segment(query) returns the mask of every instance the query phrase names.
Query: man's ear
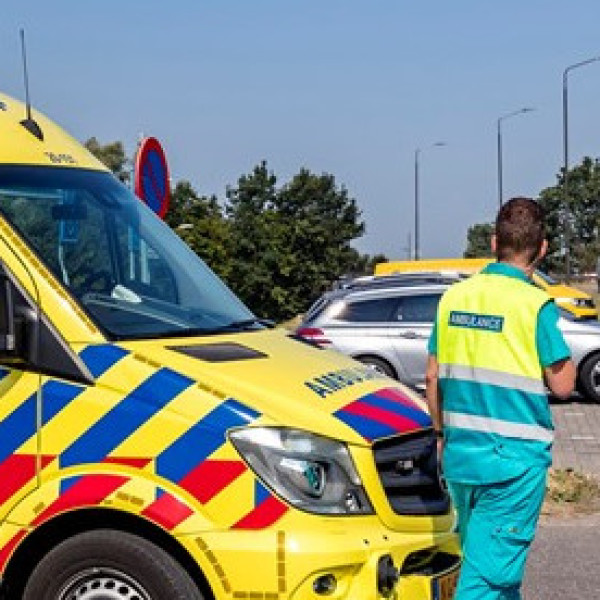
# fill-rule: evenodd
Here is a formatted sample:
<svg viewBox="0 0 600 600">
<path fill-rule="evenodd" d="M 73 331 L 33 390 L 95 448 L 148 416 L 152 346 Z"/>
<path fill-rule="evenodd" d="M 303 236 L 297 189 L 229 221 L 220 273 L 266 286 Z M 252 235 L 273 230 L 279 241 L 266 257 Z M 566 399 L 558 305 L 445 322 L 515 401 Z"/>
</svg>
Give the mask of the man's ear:
<svg viewBox="0 0 600 600">
<path fill-rule="evenodd" d="M 497 241 L 496 234 L 492 233 L 490 241 L 490 245 L 491 251 L 493 255 L 496 255 L 497 245 Z"/>
<path fill-rule="evenodd" d="M 544 239 L 541 245 L 540 250 L 538 254 L 538 258 L 537 260 L 541 261 L 545 256 L 547 252 L 548 248 L 548 243 L 547 239 Z"/>
</svg>

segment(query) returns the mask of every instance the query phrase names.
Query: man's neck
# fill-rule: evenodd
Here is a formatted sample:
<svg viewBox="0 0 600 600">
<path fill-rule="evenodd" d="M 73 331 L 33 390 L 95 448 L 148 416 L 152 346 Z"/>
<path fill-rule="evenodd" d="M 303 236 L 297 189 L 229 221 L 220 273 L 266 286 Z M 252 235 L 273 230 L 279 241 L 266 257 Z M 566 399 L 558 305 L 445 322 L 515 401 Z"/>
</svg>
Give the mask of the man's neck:
<svg viewBox="0 0 600 600">
<path fill-rule="evenodd" d="M 510 260 L 506 260 L 498 261 L 508 265 L 509 265 L 518 269 L 524 272 L 528 278 L 531 278 L 535 269 L 535 263 L 528 263 L 526 257 L 520 255 L 511 258 Z"/>
</svg>

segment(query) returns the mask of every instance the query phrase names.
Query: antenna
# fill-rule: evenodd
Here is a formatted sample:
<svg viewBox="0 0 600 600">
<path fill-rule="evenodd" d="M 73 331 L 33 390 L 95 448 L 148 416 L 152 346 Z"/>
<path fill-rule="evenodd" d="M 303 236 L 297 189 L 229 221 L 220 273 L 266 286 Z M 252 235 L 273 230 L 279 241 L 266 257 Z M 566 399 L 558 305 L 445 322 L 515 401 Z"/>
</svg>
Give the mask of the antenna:
<svg viewBox="0 0 600 600">
<path fill-rule="evenodd" d="M 23 28 L 21 28 L 20 32 L 22 55 L 24 79 L 26 103 L 26 118 L 20 122 L 21 125 L 42 142 L 44 138 L 43 133 L 39 125 L 31 116 L 31 106 L 29 92 L 29 81 L 27 67 L 25 40 L 25 33 Z"/>
</svg>

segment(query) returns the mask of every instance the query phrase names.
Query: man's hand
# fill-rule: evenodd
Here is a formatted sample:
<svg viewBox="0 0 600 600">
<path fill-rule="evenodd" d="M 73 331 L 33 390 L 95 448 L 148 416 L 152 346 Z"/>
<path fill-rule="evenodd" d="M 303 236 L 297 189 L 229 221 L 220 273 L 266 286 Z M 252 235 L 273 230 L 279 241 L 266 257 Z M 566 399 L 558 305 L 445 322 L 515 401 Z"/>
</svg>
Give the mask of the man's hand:
<svg viewBox="0 0 600 600">
<path fill-rule="evenodd" d="M 440 439 L 437 439 L 437 459 L 441 466 L 442 461 L 444 445 L 444 441 L 442 438 L 438 438 Z"/>
<path fill-rule="evenodd" d="M 544 369 L 544 374 L 546 383 L 551 392 L 560 398 L 565 399 L 569 397 L 574 390 L 575 383 L 576 371 L 573 361 L 570 358 L 553 364 Z"/>
<path fill-rule="evenodd" d="M 441 398 L 438 383 L 438 366 L 437 357 L 429 354 L 427 363 L 425 380 L 426 384 L 426 400 L 434 428 L 437 432 L 442 430 Z"/>
</svg>

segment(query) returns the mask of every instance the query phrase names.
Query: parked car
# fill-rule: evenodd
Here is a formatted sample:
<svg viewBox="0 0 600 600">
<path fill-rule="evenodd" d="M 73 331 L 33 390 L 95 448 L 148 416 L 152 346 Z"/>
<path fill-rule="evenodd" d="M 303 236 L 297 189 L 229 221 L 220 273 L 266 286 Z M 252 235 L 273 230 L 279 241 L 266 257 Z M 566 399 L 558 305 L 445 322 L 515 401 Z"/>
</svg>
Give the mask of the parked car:
<svg viewBox="0 0 600 600">
<path fill-rule="evenodd" d="M 450 283 L 405 284 L 399 279 L 383 287 L 379 285 L 348 287 L 326 293 L 316 301 L 306 314 L 303 322 L 296 332 L 299 336 L 309 339 L 323 347 L 329 347 L 351 356 L 385 374 L 400 380 L 413 387 L 423 385 L 426 348 L 439 300 Z"/>
<path fill-rule="evenodd" d="M 349 355 L 383 373 L 417 389 L 424 389 L 427 347 L 440 297 L 452 282 L 428 283 L 410 282 L 410 278 L 392 277 L 386 286 L 382 282 L 386 277 L 375 278 L 377 282 L 370 285 L 364 281 L 360 284 L 326 293 L 315 302 L 296 331 L 298 335 L 317 344 Z M 580 321 L 568 311 L 560 309 L 559 325 L 570 348 L 576 365 L 578 390 L 589 399 L 600 403 L 600 323 L 596 321 Z"/>
<path fill-rule="evenodd" d="M 429 259 L 414 261 L 394 261 L 378 263 L 375 268 L 375 276 L 381 278 L 388 276 L 407 275 L 419 272 L 441 273 L 451 271 L 465 275 L 478 272 L 495 259 L 488 258 L 456 258 L 454 259 Z M 592 296 L 576 288 L 562 284 L 540 270 L 536 270 L 533 274 L 532 279 L 535 284 L 546 291 L 555 301 L 558 306 L 570 312 L 577 318 L 583 320 L 598 320 L 598 310 Z"/>
</svg>

